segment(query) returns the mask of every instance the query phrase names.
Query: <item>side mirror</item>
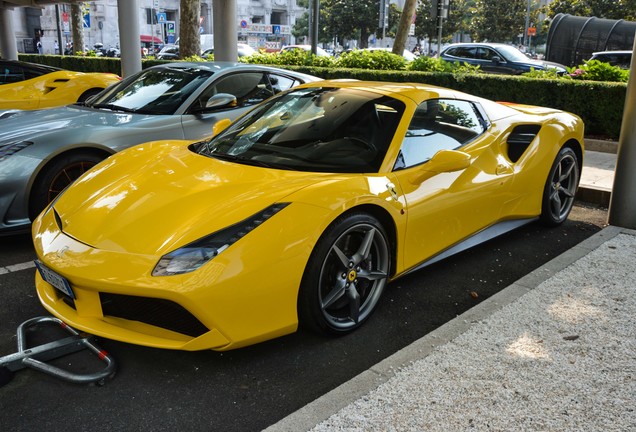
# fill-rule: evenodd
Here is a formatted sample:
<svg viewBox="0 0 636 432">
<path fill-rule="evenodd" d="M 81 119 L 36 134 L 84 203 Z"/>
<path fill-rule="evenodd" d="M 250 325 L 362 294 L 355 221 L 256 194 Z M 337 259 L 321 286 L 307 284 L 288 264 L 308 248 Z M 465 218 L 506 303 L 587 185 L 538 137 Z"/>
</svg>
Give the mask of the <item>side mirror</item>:
<svg viewBox="0 0 636 432">
<path fill-rule="evenodd" d="M 497 56 L 493 56 L 491 59 L 493 63 L 498 64 L 502 62 L 502 61 L 501 57 Z"/>
<path fill-rule="evenodd" d="M 465 152 L 454 150 L 440 150 L 427 162 L 418 170 L 410 180 L 414 184 L 418 184 L 424 181 L 425 179 L 437 174 L 460 171 L 469 167 L 470 166 L 471 156 Z"/>
<path fill-rule="evenodd" d="M 237 100 L 235 96 L 231 94 L 227 93 L 219 93 L 209 98 L 204 107 L 198 107 L 193 111 L 199 113 L 218 109 L 227 108 L 233 108 L 237 106 Z"/>
<path fill-rule="evenodd" d="M 219 120 L 219 121 L 214 124 L 213 129 L 213 133 L 212 137 L 217 135 L 224 130 L 231 124 L 231 120 L 226 118 L 226 119 Z"/>
</svg>

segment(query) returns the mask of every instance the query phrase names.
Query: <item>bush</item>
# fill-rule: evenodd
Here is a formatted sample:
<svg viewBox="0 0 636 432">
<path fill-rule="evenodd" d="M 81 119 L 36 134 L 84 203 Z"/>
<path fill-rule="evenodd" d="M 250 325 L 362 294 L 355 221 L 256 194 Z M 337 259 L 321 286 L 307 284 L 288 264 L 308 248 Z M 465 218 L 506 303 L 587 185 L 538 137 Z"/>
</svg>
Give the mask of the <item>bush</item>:
<svg viewBox="0 0 636 432">
<path fill-rule="evenodd" d="M 335 62 L 337 67 L 348 68 L 354 68 L 380 70 L 406 70 L 406 60 L 401 56 L 388 51 L 380 50 L 376 51 L 354 50 L 349 52 L 341 54 Z"/>
<path fill-rule="evenodd" d="M 617 66 L 613 66 L 608 63 L 602 62 L 598 60 L 590 60 L 585 64 L 574 67 L 568 68 L 568 73 L 563 75 L 558 75 L 554 69 L 534 71 L 522 74 L 528 77 L 540 79 L 569 79 L 595 81 L 612 82 L 627 82 L 629 77 L 629 70 L 624 70 Z"/>
</svg>

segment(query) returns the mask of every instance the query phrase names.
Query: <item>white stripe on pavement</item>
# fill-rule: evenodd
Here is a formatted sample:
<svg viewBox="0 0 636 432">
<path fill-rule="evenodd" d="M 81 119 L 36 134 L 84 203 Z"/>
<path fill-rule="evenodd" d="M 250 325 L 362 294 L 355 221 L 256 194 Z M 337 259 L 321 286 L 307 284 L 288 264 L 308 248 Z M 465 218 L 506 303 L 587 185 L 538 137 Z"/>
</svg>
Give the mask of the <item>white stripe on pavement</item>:
<svg viewBox="0 0 636 432">
<path fill-rule="evenodd" d="M 28 261 L 30 262 L 27 262 L 11 265 L 4 267 L 0 267 L 0 274 L 6 274 L 20 271 L 30 269 L 35 267 L 35 265 L 33 261 Z"/>
</svg>

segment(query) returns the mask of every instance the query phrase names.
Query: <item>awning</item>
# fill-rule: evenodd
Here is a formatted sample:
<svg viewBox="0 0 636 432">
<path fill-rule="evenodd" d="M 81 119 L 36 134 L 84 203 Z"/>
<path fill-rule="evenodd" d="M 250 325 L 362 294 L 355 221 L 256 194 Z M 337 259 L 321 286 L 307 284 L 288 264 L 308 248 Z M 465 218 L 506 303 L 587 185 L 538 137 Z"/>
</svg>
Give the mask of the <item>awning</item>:
<svg viewBox="0 0 636 432">
<path fill-rule="evenodd" d="M 152 43 L 154 38 L 154 42 L 154 43 L 159 44 L 163 43 L 162 42 L 162 40 L 158 37 L 154 37 L 150 35 L 140 35 L 140 40 L 141 42 Z"/>
</svg>

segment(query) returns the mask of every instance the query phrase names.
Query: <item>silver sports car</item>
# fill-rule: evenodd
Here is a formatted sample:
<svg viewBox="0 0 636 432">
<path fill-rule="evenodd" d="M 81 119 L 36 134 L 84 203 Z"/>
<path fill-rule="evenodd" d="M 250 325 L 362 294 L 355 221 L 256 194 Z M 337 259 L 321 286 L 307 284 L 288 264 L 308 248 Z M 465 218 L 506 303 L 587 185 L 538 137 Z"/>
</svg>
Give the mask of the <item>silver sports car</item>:
<svg viewBox="0 0 636 432">
<path fill-rule="evenodd" d="M 171 63 L 146 69 L 108 88 L 86 103 L 36 111 L 11 111 L 0 113 L 0 234 L 27 231 L 32 220 L 58 193 L 92 166 L 114 153 L 137 144 L 155 140 L 172 139 L 197 140 L 211 135 L 213 126 L 218 120 L 228 118 L 232 120 L 262 101 L 279 92 L 305 82 L 318 80 L 318 78 L 294 72 L 261 66 L 236 63 Z"/>
</svg>

